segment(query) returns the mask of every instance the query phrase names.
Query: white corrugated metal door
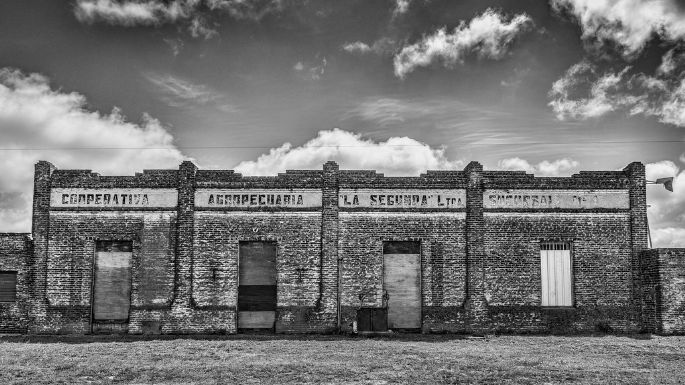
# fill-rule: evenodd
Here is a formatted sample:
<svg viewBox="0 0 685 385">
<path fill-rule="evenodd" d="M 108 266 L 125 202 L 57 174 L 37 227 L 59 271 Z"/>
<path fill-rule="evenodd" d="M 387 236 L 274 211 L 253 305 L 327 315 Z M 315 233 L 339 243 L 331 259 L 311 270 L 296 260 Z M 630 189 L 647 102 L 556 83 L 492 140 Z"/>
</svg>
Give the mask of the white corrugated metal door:
<svg viewBox="0 0 685 385">
<path fill-rule="evenodd" d="M 546 243 L 540 245 L 541 265 L 542 301 L 542 306 L 573 306 L 572 299 L 572 286 L 571 253 L 569 245 L 565 243 Z"/>
</svg>

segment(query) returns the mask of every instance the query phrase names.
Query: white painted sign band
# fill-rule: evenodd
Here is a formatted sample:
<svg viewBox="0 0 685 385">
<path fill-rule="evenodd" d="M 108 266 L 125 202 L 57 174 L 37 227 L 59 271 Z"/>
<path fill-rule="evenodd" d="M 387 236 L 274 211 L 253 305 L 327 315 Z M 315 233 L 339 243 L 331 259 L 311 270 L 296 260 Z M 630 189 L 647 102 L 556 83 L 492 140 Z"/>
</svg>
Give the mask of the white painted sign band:
<svg viewBox="0 0 685 385">
<path fill-rule="evenodd" d="M 384 189 L 380 190 L 372 189 L 341 189 L 339 193 L 339 207 L 344 208 L 427 208 L 431 209 L 464 208 L 466 200 L 465 190 L 435 189 L 421 189 L 399 190 Z"/>
<path fill-rule="evenodd" d="M 484 193 L 484 208 L 548 208 L 571 209 L 590 209 L 597 208 L 620 209 L 630 209 L 630 203 L 628 190 L 529 190 L 517 189 L 515 190 L 486 190 Z"/>
<path fill-rule="evenodd" d="M 195 206 L 204 208 L 229 207 L 245 208 L 268 207 L 311 208 L 322 207 L 322 193 L 320 190 L 308 189 L 271 189 L 267 190 L 245 189 L 226 190 L 208 189 L 201 189 L 196 191 L 195 196 Z"/>
<path fill-rule="evenodd" d="M 176 189 L 147 189 L 139 188 L 117 189 L 93 189 L 71 188 L 56 188 L 51 190 L 51 198 L 50 203 L 52 208 L 116 208 L 141 207 L 168 208 L 177 206 L 178 194 Z"/>
</svg>

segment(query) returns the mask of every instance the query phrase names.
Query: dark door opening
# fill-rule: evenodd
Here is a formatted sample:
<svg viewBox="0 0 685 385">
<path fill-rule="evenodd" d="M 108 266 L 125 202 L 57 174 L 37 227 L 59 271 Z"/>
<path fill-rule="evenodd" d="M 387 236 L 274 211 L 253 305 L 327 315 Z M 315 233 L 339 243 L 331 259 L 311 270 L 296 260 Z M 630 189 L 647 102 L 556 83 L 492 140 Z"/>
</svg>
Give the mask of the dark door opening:
<svg viewBox="0 0 685 385">
<path fill-rule="evenodd" d="M 239 276 L 238 299 L 238 330 L 243 331 L 253 330 L 258 331 L 273 331 L 275 326 L 277 298 L 276 259 L 277 250 L 275 242 L 239 242 Z"/>
</svg>

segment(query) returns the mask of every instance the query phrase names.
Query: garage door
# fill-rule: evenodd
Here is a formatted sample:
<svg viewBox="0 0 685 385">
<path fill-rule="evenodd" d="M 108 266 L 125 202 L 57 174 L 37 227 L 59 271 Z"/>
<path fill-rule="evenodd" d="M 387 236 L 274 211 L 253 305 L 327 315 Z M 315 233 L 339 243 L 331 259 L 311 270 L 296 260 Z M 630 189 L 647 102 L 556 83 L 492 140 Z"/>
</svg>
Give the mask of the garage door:
<svg viewBox="0 0 685 385">
<path fill-rule="evenodd" d="M 131 242 L 99 241 L 96 245 L 96 254 L 94 272 L 93 321 L 124 321 L 128 319 L 129 315 L 131 287 L 131 273 L 132 247 Z"/>
<path fill-rule="evenodd" d="M 275 324 L 275 313 L 277 301 L 276 264 L 276 244 L 272 242 L 241 242 L 239 254 L 238 326 L 241 329 L 273 329 Z"/>
<path fill-rule="evenodd" d="M 388 296 L 388 328 L 393 329 L 420 329 L 421 323 L 420 263 L 420 242 L 407 242 L 384 242 L 384 288 Z"/>
</svg>

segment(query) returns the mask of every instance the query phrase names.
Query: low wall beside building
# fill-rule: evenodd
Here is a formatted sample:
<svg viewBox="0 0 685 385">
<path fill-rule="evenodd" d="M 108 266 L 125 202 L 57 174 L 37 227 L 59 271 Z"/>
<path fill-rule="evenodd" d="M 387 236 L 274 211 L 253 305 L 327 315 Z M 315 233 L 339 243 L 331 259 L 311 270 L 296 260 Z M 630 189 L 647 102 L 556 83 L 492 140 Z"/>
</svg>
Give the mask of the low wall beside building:
<svg viewBox="0 0 685 385">
<path fill-rule="evenodd" d="M 644 277 L 643 281 L 644 299 L 643 313 L 644 323 L 648 331 L 663 334 L 685 334 L 685 248 L 660 248 L 647 250 L 643 253 L 642 266 Z"/>
<path fill-rule="evenodd" d="M 0 333 L 21 333 L 26 332 L 28 325 L 28 317 L 29 281 L 27 263 L 32 251 L 30 235 L 23 233 L 0 233 Z"/>
</svg>

